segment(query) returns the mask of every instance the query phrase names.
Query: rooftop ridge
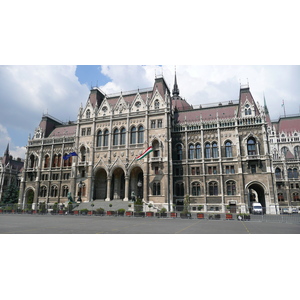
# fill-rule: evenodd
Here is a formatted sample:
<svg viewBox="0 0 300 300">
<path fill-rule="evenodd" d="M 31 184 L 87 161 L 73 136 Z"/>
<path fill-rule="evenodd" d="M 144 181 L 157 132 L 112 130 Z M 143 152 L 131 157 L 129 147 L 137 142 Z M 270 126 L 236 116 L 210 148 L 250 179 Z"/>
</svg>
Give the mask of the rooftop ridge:
<svg viewBox="0 0 300 300">
<path fill-rule="evenodd" d="M 116 93 L 106 94 L 107 99 L 108 98 L 111 98 L 119 96 L 123 95 L 121 96 L 133 95 L 139 93 L 143 93 L 153 91 L 153 88 L 151 87 L 147 88 L 139 89 L 128 91 L 123 92 L 123 91 Z"/>
</svg>

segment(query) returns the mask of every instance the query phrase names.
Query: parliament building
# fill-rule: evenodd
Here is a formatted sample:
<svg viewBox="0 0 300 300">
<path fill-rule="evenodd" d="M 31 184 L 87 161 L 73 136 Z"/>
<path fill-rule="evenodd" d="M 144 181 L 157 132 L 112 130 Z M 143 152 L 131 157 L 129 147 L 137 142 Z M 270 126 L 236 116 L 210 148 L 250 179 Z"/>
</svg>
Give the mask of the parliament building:
<svg viewBox="0 0 300 300">
<path fill-rule="evenodd" d="M 190 105 L 180 94 L 175 73 L 174 87 L 170 90 L 162 75 L 155 78 L 153 87 L 115 94 L 106 94 L 97 87 L 92 88 L 84 107 L 80 107 L 76 121 L 64 123 L 48 115 L 43 115 L 41 122 L 28 142 L 26 156 L 20 186 L 19 204 L 25 204 L 32 198 L 34 207 L 43 202 L 50 205 L 56 203 L 67 203 L 71 198 L 75 201 L 89 202 L 94 201 L 131 201 L 133 196 L 139 197 L 146 203 L 172 210 L 175 206 L 182 206 L 186 198 L 194 210 L 226 212 L 229 208 L 232 212 L 248 212 L 253 201 L 261 202 L 267 214 L 277 214 L 284 207 L 300 208 L 299 190 L 300 148 L 300 116 L 284 117 L 275 122 L 271 122 L 266 103 L 262 107 L 253 98 L 249 86 L 240 86 L 239 99 L 212 104 Z M 140 160 L 135 159 L 151 146 L 153 151 Z"/>
</svg>

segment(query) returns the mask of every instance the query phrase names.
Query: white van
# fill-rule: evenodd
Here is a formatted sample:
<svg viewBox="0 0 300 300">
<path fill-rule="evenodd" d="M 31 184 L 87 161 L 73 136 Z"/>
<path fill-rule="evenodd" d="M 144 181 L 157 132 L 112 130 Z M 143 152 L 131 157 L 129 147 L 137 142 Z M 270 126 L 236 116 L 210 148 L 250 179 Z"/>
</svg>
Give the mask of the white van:
<svg viewBox="0 0 300 300">
<path fill-rule="evenodd" d="M 252 204 L 252 213 L 255 214 L 263 214 L 263 209 L 261 203 L 255 202 L 253 203 Z"/>
</svg>

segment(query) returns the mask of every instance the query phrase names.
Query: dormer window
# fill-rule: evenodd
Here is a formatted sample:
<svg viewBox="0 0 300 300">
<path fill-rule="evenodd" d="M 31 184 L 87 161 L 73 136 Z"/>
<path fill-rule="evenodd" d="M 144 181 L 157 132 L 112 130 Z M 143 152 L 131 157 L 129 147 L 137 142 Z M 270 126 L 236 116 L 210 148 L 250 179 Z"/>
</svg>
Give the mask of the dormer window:
<svg viewBox="0 0 300 300">
<path fill-rule="evenodd" d="M 138 109 L 141 105 L 141 102 L 139 101 L 138 100 L 135 104 L 135 105 Z"/>
<path fill-rule="evenodd" d="M 155 101 L 154 105 L 155 109 L 159 109 L 160 105 L 159 100 L 155 100 Z"/>
<path fill-rule="evenodd" d="M 86 118 L 89 119 L 91 114 L 89 108 L 86 112 Z"/>
<path fill-rule="evenodd" d="M 107 107 L 105 105 L 102 109 L 103 112 L 105 113 L 107 111 Z"/>
<path fill-rule="evenodd" d="M 252 113 L 251 109 L 249 104 L 246 104 L 245 107 L 245 115 L 251 115 Z"/>
</svg>

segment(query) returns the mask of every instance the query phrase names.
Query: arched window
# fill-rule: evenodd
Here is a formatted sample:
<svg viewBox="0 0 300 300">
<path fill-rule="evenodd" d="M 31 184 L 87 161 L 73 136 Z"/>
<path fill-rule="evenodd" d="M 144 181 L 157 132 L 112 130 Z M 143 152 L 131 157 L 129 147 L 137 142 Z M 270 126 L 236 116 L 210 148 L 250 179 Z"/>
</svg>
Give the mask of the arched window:
<svg viewBox="0 0 300 300">
<path fill-rule="evenodd" d="M 125 145 L 126 143 L 126 130 L 127 129 L 123 128 L 122 127 L 121 132 L 120 145 Z"/>
<path fill-rule="evenodd" d="M 202 155 L 201 150 L 201 146 L 198 142 L 198 144 L 196 144 L 196 148 L 195 157 L 197 159 L 201 159 Z"/>
<path fill-rule="evenodd" d="M 116 128 L 114 131 L 113 136 L 113 145 L 118 145 L 119 139 L 119 129 Z"/>
<path fill-rule="evenodd" d="M 205 148 L 205 158 L 210 158 L 211 156 L 210 148 L 210 144 L 208 143 L 206 143 Z"/>
<path fill-rule="evenodd" d="M 299 195 L 300 194 L 296 192 L 292 194 L 293 200 L 294 201 L 300 201 Z"/>
<path fill-rule="evenodd" d="M 300 146 L 296 146 L 294 149 L 294 154 L 295 158 L 299 159 L 300 157 Z"/>
<path fill-rule="evenodd" d="M 156 140 L 154 140 L 152 144 L 153 150 L 153 157 L 160 157 L 160 145 L 158 141 Z"/>
<path fill-rule="evenodd" d="M 34 168 L 34 162 L 35 158 L 33 154 L 31 154 L 29 160 L 30 158 L 29 168 Z"/>
<path fill-rule="evenodd" d="M 142 125 L 138 127 L 138 143 L 140 144 L 144 142 L 144 128 Z"/>
<path fill-rule="evenodd" d="M 58 154 L 57 168 L 58 167 L 62 166 L 61 165 L 61 158 L 62 160 L 61 154 Z"/>
<path fill-rule="evenodd" d="M 175 185 L 175 194 L 178 196 L 184 196 L 184 184 L 181 182 L 177 183 Z"/>
<path fill-rule="evenodd" d="M 97 147 L 101 147 L 102 145 L 102 136 L 103 138 L 102 132 L 100 129 L 97 133 L 97 142 L 96 143 Z"/>
<path fill-rule="evenodd" d="M 282 147 L 281 152 L 284 156 L 285 158 L 286 156 L 288 151 L 289 151 L 287 147 Z"/>
<path fill-rule="evenodd" d="M 81 161 L 84 162 L 86 161 L 86 149 L 83 145 L 80 149 L 81 155 Z"/>
<path fill-rule="evenodd" d="M 256 155 L 256 142 L 254 138 L 249 138 L 247 142 L 247 145 L 248 155 Z"/>
<path fill-rule="evenodd" d="M 192 196 L 200 196 L 200 183 L 198 182 L 193 182 L 192 185 Z"/>
<path fill-rule="evenodd" d="M 275 175 L 276 179 L 281 179 L 282 177 L 281 169 L 280 168 L 276 168 L 275 171 Z"/>
<path fill-rule="evenodd" d="M 278 196 L 278 202 L 283 202 L 284 200 L 284 198 L 283 193 L 278 193 L 277 198 Z"/>
<path fill-rule="evenodd" d="M 57 163 L 58 159 L 56 154 L 53 155 L 52 163 L 52 167 L 56 167 L 57 165 Z"/>
<path fill-rule="evenodd" d="M 229 141 L 228 140 L 225 144 L 225 156 L 229 158 L 233 157 L 232 156 L 232 143 Z"/>
<path fill-rule="evenodd" d="M 103 146 L 106 147 L 108 146 L 109 140 L 109 131 L 106 129 L 104 132 Z"/>
<path fill-rule="evenodd" d="M 289 168 L 287 171 L 288 178 L 291 179 L 293 178 L 293 169 Z"/>
<path fill-rule="evenodd" d="M 189 159 L 194 159 L 194 146 L 192 143 L 189 147 Z"/>
<path fill-rule="evenodd" d="M 155 109 L 159 109 L 160 107 L 160 105 L 159 100 L 155 100 L 154 105 Z"/>
<path fill-rule="evenodd" d="M 86 118 L 89 119 L 91 114 L 90 110 L 88 109 L 86 112 Z"/>
<path fill-rule="evenodd" d="M 63 186 L 62 191 L 62 197 L 67 197 L 68 195 L 69 190 L 68 186 Z"/>
<path fill-rule="evenodd" d="M 180 144 L 178 144 L 176 149 L 177 153 L 176 151 L 177 156 L 177 160 L 182 160 L 182 145 Z"/>
<path fill-rule="evenodd" d="M 245 115 L 251 115 L 252 114 L 251 109 L 249 104 L 246 104 L 245 109 Z"/>
<path fill-rule="evenodd" d="M 47 195 L 47 187 L 46 186 L 42 186 L 40 190 L 40 197 L 46 197 Z"/>
<path fill-rule="evenodd" d="M 294 179 L 298 179 L 298 172 L 297 168 L 294 168 L 293 171 L 293 177 Z"/>
<path fill-rule="evenodd" d="M 53 185 L 52 187 L 51 185 L 51 189 L 50 196 L 53 197 L 57 197 L 57 190 L 58 190 L 57 186 Z"/>
<path fill-rule="evenodd" d="M 218 183 L 213 181 L 214 182 L 210 182 L 209 185 L 209 187 L 208 192 L 209 190 L 209 195 L 213 196 L 214 195 L 218 195 Z"/>
<path fill-rule="evenodd" d="M 44 169 L 45 168 L 49 168 L 50 159 L 49 155 L 45 155 Z"/>
<path fill-rule="evenodd" d="M 218 158 L 219 154 L 218 156 L 218 146 L 216 142 L 213 142 L 212 145 L 212 157 L 214 158 Z"/>
<path fill-rule="evenodd" d="M 233 181 L 228 181 L 226 184 L 227 195 L 236 195 L 236 183 Z"/>
<path fill-rule="evenodd" d="M 136 144 L 136 127 L 132 127 L 131 132 L 130 143 L 132 144 Z"/>
</svg>

